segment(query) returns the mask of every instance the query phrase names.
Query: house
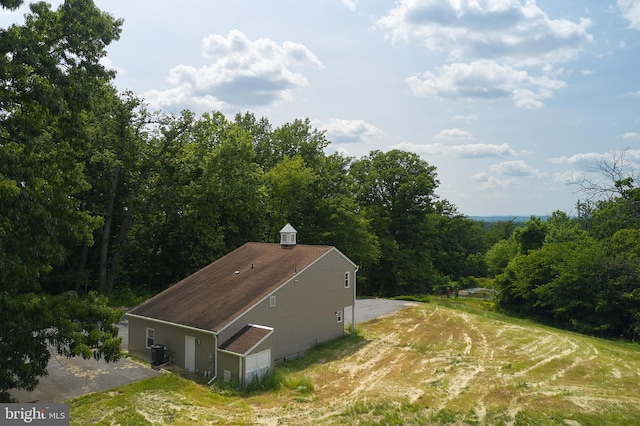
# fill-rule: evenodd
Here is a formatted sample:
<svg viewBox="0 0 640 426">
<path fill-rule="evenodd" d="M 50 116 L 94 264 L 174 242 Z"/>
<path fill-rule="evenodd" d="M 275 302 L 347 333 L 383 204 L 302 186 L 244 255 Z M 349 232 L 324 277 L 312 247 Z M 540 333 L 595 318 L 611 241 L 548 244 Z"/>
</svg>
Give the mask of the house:
<svg viewBox="0 0 640 426">
<path fill-rule="evenodd" d="M 351 307 L 351 327 L 354 323 L 357 266 L 335 247 L 297 244 L 296 230 L 288 224 L 280 231 L 281 243 L 248 243 L 182 280 L 129 312 L 129 351 L 160 364 L 165 357 L 175 364 L 210 378 L 210 382 L 219 379 L 244 386 L 256 377 L 261 378 L 276 363 L 299 356 L 315 345 L 344 335 L 344 309 Z"/>
</svg>

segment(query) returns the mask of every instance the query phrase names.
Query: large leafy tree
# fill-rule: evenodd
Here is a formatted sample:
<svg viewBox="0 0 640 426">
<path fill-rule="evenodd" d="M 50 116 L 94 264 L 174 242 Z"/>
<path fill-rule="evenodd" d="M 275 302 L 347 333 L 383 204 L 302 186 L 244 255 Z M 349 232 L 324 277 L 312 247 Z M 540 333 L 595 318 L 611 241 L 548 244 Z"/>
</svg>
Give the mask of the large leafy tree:
<svg viewBox="0 0 640 426">
<path fill-rule="evenodd" d="M 364 216 L 369 220 L 380 244 L 381 254 L 380 260 L 365 273 L 366 292 L 389 296 L 401 293 L 429 293 L 440 275 L 434 267 L 427 221 L 428 214 L 434 211 L 435 189 L 438 185 L 435 169 L 416 154 L 398 150 L 393 150 L 386 153 L 379 151 L 372 151 L 369 155 L 354 162 L 349 170 L 356 182 L 358 200 Z"/>
<path fill-rule="evenodd" d="M 143 285 L 155 290 L 164 288 L 248 241 L 261 241 L 266 210 L 261 168 L 255 161 L 255 154 L 250 133 L 235 123 L 230 122 L 219 112 L 207 113 L 198 118 L 186 111 L 178 116 L 165 118 L 158 136 L 159 144 L 166 147 L 158 164 L 158 172 L 147 183 L 141 197 L 144 201 L 131 231 L 131 236 L 125 245 L 129 248 L 121 278 L 123 284 L 132 286 Z"/>
<path fill-rule="evenodd" d="M 441 274 L 454 281 L 458 281 L 468 276 L 485 276 L 486 268 L 483 253 L 483 237 L 481 224 L 458 213 L 454 206 L 446 201 L 440 201 L 435 204 L 436 209 L 428 215 L 428 227 L 431 231 L 432 251 L 434 266 Z"/>
<path fill-rule="evenodd" d="M 296 227 L 303 243 L 334 245 L 364 267 L 369 264 L 377 262 L 380 254 L 377 238 L 370 229 L 370 221 L 362 215 L 361 208 L 354 195 L 357 190 L 353 178 L 348 172 L 352 159 L 336 153 L 327 156 L 323 150 L 330 144 L 323 132 L 312 127 L 309 120 L 295 120 L 274 129 L 266 118 L 257 119 L 250 113 L 236 115 L 235 122 L 250 133 L 255 151 L 255 160 L 264 172 L 263 178 L 266 212 L 264 239 L 273 241 L 284 224 L 290 222 Z"/>
<path fill-rule="evenodd" d="M 0 29 L 0 360 L 0 400 L 7 400 L 10 388 L 34 389 L 39 376 L 46 374 L 46 365 L 50 355 L 48 345 L 52 345 L 60 354 L 90 356 L 114 360 L 121 356 L 115 323 L 120 314 L 107 308 L 105 299 L 92 295 L 88 302 L 74 293 L 48 294 L 42 291 L 39 279 L 65 258 L 71 245 L 92 244 L 92 233 L 102 221 L 84 210 L 79 196 L 88 186 L 80 156 L 85 147 L 85 115 L 91 110 L 95 92 L 108 85 L 113 75 L 99 63 L 107 45 L 119 37 L 121 22 L 102 12 L 89 0 L 67 0 L 55 11 L 46 3 L 32 4 L 23 24 Z M 1 6 L 15 9 L 23 2 L 3 0 Z"/>
</svg>

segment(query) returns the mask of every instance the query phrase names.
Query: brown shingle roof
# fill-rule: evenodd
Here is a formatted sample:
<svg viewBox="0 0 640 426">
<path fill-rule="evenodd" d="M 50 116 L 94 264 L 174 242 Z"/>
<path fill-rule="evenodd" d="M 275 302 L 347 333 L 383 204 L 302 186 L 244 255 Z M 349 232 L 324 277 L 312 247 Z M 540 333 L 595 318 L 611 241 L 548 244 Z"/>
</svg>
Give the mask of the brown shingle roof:
<svg viewBox="0 0 640 426">
<path fill-rule="evenodd" d="M 279 244 L 261 243 L 248 243 L 189 276 L 130 311 L 133 314 L 211 331 L 218 331 L 239 315 L 262 299 L 295 274 L 332 249 L 330 246 L 298 245 L 291 248 L 282 248 Z"/>
<path fill-rule="evenodd" d="M 250 325 L 244 327 L 237 333 L 221 345 L 220 348 L 228 351 L 244 355 L 252 348 L 264 338 L 274 331 L 272 328 L 261 327 Z"/>
</svg>

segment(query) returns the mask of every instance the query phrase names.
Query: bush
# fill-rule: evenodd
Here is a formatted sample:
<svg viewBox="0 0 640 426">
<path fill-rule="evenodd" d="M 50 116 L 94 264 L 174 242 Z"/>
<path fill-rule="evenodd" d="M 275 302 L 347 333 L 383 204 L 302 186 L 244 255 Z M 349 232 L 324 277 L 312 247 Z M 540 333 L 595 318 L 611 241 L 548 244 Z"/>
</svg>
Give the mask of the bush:
<svg viewBox="0 0 640 426">
<path fill-rule="evenodd" d="M 310 393 L 314 391 L 314 386 L 310 377 L 286 373 L 282 371 L 276 370 L 267 374 L 262 379 L 253 381 L 244 389 L 245 393 L 250 395 L 255 393 L 270 392 L 278 390 L 283 387 L 291 390 L 295 390 L 301 393 Z"/>
<path fill-rule="evenodd" d="M 120 288 L 115 288 L 109 297 L 109 302 L 110 306 L 115 307 L 128 307 L 137 306 L 148 299 L 154 295 L 146 292 L 135 292 L 128 286 Z"/>
</svg>

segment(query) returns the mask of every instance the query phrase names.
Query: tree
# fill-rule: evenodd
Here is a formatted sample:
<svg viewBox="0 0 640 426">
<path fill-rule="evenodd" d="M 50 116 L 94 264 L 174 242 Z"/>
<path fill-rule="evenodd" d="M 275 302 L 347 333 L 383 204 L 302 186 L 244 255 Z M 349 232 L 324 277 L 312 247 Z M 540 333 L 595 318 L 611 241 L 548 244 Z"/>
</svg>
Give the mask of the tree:
<svg viewBox="0 0 640 426">
<path fill-rule="evenodd" d="M 510 239 L 501 240 L 496 243 L 486 252 L 485 257 L 488 275 L 494 277 L 502 273 L 507 266 L 518 254 L 518 245 L 514 238 L 508 238 Z"/>
<path fill-rule="evenodd" d="M 484 246 L 487 250 L 500 241 L 509 239 L 518 225 L 513 218 L 508 220 L 501 220 L 487 223 L 483 223 L 483 232 Z"/>
<path fill-rule="evenodd" d="M 434 167 L 423 160 L 416 154 L 398 150 L 393 150 L 386 153 L 379 151 L 373 151 L 367 156 L 353 162 L 349 170 L 356 183 L 358 201 L 362 209 L 363 216 L 370 222 L 379 242 L 381 251 L 380 261 L 365 273 L 367 287 L 365 292 L 387 296 L 393 296 L 399 293 L 429 293 L 440 275 L 434 268 L 430 250 L 429 229 L 427 225 L 427 215 L 434 210 L 435 190 L 438 184 Z"/>
<path fill-rule="evenodd" d="M 603 267 L 603 273 L 608 279 L 607 298 L 608 304 L 601 304 L 602 317 L 607 320 L 606 324 L 612 324 L 612 331 L 622 334 L 629 338 L 636 338 L 640 333 L 640 229 L 623 229 L 618 231 L 610 238 L 604 241 L 602 245 L 607 255 Z M 613 319 L 619 319 L 615 323 Z"/>
<path fill-rule="evenodd" d="M 470 276 L 483 276 L 486 268 L 483 255 L 477 256 L 483 252 L 483 237 L 480 223 L 470 219 L 458 213 L 452 208 L 438 208 L 435 212 L 428 214 L 428 227 L 434 230 L 432 240 L 432 252 L 434 267 L 443 275 L 454 281 Z"/>
<path fill-rule="evenodd" d="M 33 4 L 23 24 L 0 29 L 0 352 L 0 400 L 7 401 L 10 388 L 34 389 L 39 376 L 46 374 L 46 365 L 50 355 L 48 344 L 68 356 L 80 355 L 114 360 L 121 356 L 115 323 L 120 315 L 106 307 L 106 300 L 93 295 L 86 301 L 73 292 L 50 295 L 42 292 L 40 278 L 65 259 L 70 245 L 92 244 L 92 233 L 101 223 L 100 219 L 83 209 L 79 195 L 88 187 L 80 158 L 86 142 L 84 121 L 85 113 L 90 110 L 96 90 L 109 85 L 113 75 L 97 62 L 105 55 L 104 47 L 119 37 L 121 22 L 102 12 L 90 1 L 68 0 L 55 11 L 46 3 Z M 23 2 L 3 1 L 2 7 L 17 8 Z"/>
<path fill-rule="evenodd" d="M 317 177 L 309 187 L 309 196 L 299 200 L 303 206 L 304 223 L 300 223 L 299 230 L 304 239 L 310 243 L 336 246 L 364 269 L 377 262 L 380 256 L 380 250 L 377 238 L 372 230 L 370 221 L 361 214 L 362 210 L 354 195 L 357 191 L 353 177 L 347 172 L 352 159 L 335 153 L 321 159 L 316 166 L 315 175 Z M 364 277 L 361 277 L 360 284 L 364 284 Z"/>
<path fill-rule="evenodd" d="M 631 187 L 625 190 L 620 196 L 605 200 L 600 200 L 597 204 L 590 221 L 589 234 L 596 238 L 603 239 L 610 238 L 618 231 L 624 229 L 636 229 L 640 228 L 640 188 Z"/>
<path fill-rule="evenodd" d="M 286 156 L 278 163 L 264 174 L 264 183 L 265 191 L 268 197 L 268 210 L 269 222 L 267 235 L 274 237 L 282 226 L 288 222 L 294 224 L 300 228 L 306 221 L 304 207 L 316 201 L 313 197 L 312 184 L 320 178 L 311 168 L 306 166 L 304 160 L 301 156 L 290 157 Z"/>
<path fill-rule="evenodd" d="M 627 189 L 631 188 L 636 180 L 634 177 L 634 170 L 626 148 L 610 155 L 603 155 L 595 161 L 594 165 L 589 171 L 592 173 L 579 176 L 571 180 L 571 183 L 579 187 L 579 190 L 587 196 L 587 200 L 596 200 L 611 199 L 622 195 Z M 604 181 L 593 176 L 594 174 L 599 175 Z"/>
<path fill-rule="evenodd" d="M 531 216 L 529 220 L 523 225 L 525 226 L 516 229 L 513 234 L 515 240 L 518 244 L 520 253 L 527 254 L 531 251 L 541 248 L 544 243 L 547 233 L 547 225 L 538 217 Z"/>
<path fill-rule="evenodd" d="M 496 306 L 507 313 L 529 317 L 557 326 L 583 333 L 612 337 L 626 336 L 631 337 L 640 331 L 640 291 L 638 285 L 640 266 L 638 260 L 640 253 L 640 233 L 636 230 L 621 230 L 606 242 L 587 237 L 574 241 L 547 243 L 541 248 L 515 257 L 502 274 L 498 275 L 495 280 L 497 290 Z"/>
<path fill-rule="evenodd" d="M 594 173 L 575 179 L 572 183 L 578 186 L 580 191 L 586 195 L 588 201 L 578 204 L 578 211 L 583 223 L 592 235 L 598 238 L 609 238 L 617 231 L 621 229 L 630 229 L 640 227 L 640 190 L 635 183 L 639 180 L 635 177 L 635 171 L 626 149 L 609 155 L 603 155 L 595 164 L 591 171 L 600 176 L 600 179 L 592 177 Z"/>
<path fill-rule="evenodd" d="M 227 121 L 220 112 L 209 115 L 205 113 L 198 124 L 196 138 L 199 144 L 203 144 L 205 140 L 210 140 L 210 148 L 203 151 L 203 173 L 200 180 L 211 204 L 207 208 L 216 210 L 218 217 L 217 221 L 223 241 L 225 254 L 250 241 L 260 240 L 265 218 L 265 195 L 262 185 L 263 171 L 255 161 L 255 153 L 250 133 L 236 124 Z"/>
<path fill-rule="evenodd" d="M 123 286 L 136 286 L 156 290 L 162 289 L 247 242 L 261 240 L 266 218 L 265 195 L 261 168 L 255 162 L 255 154 L 250 133 L 238 125 L 230 122 L 220 112 L 206 113 L 196 119 L 192 113 L 185 111 L 180 116 L 165 117 L 155 144 L 165 146 L 152 179 L 148 179 L 140 198 L 143 202 L 127 243 L 128 248 L 126 270 L 122 271 L 121 280 Z"/>
<path fill-rule="evenodd" d="M 554 211 L 546 221 L 547 227 L 547 232 L 545 236 L 545 244 L 575 241 L 580 241 L 587 238 L 588 233 L 582 229 L 579 219 L 570 218 L 565 212 L 559 211 Z"/>
</svg>

